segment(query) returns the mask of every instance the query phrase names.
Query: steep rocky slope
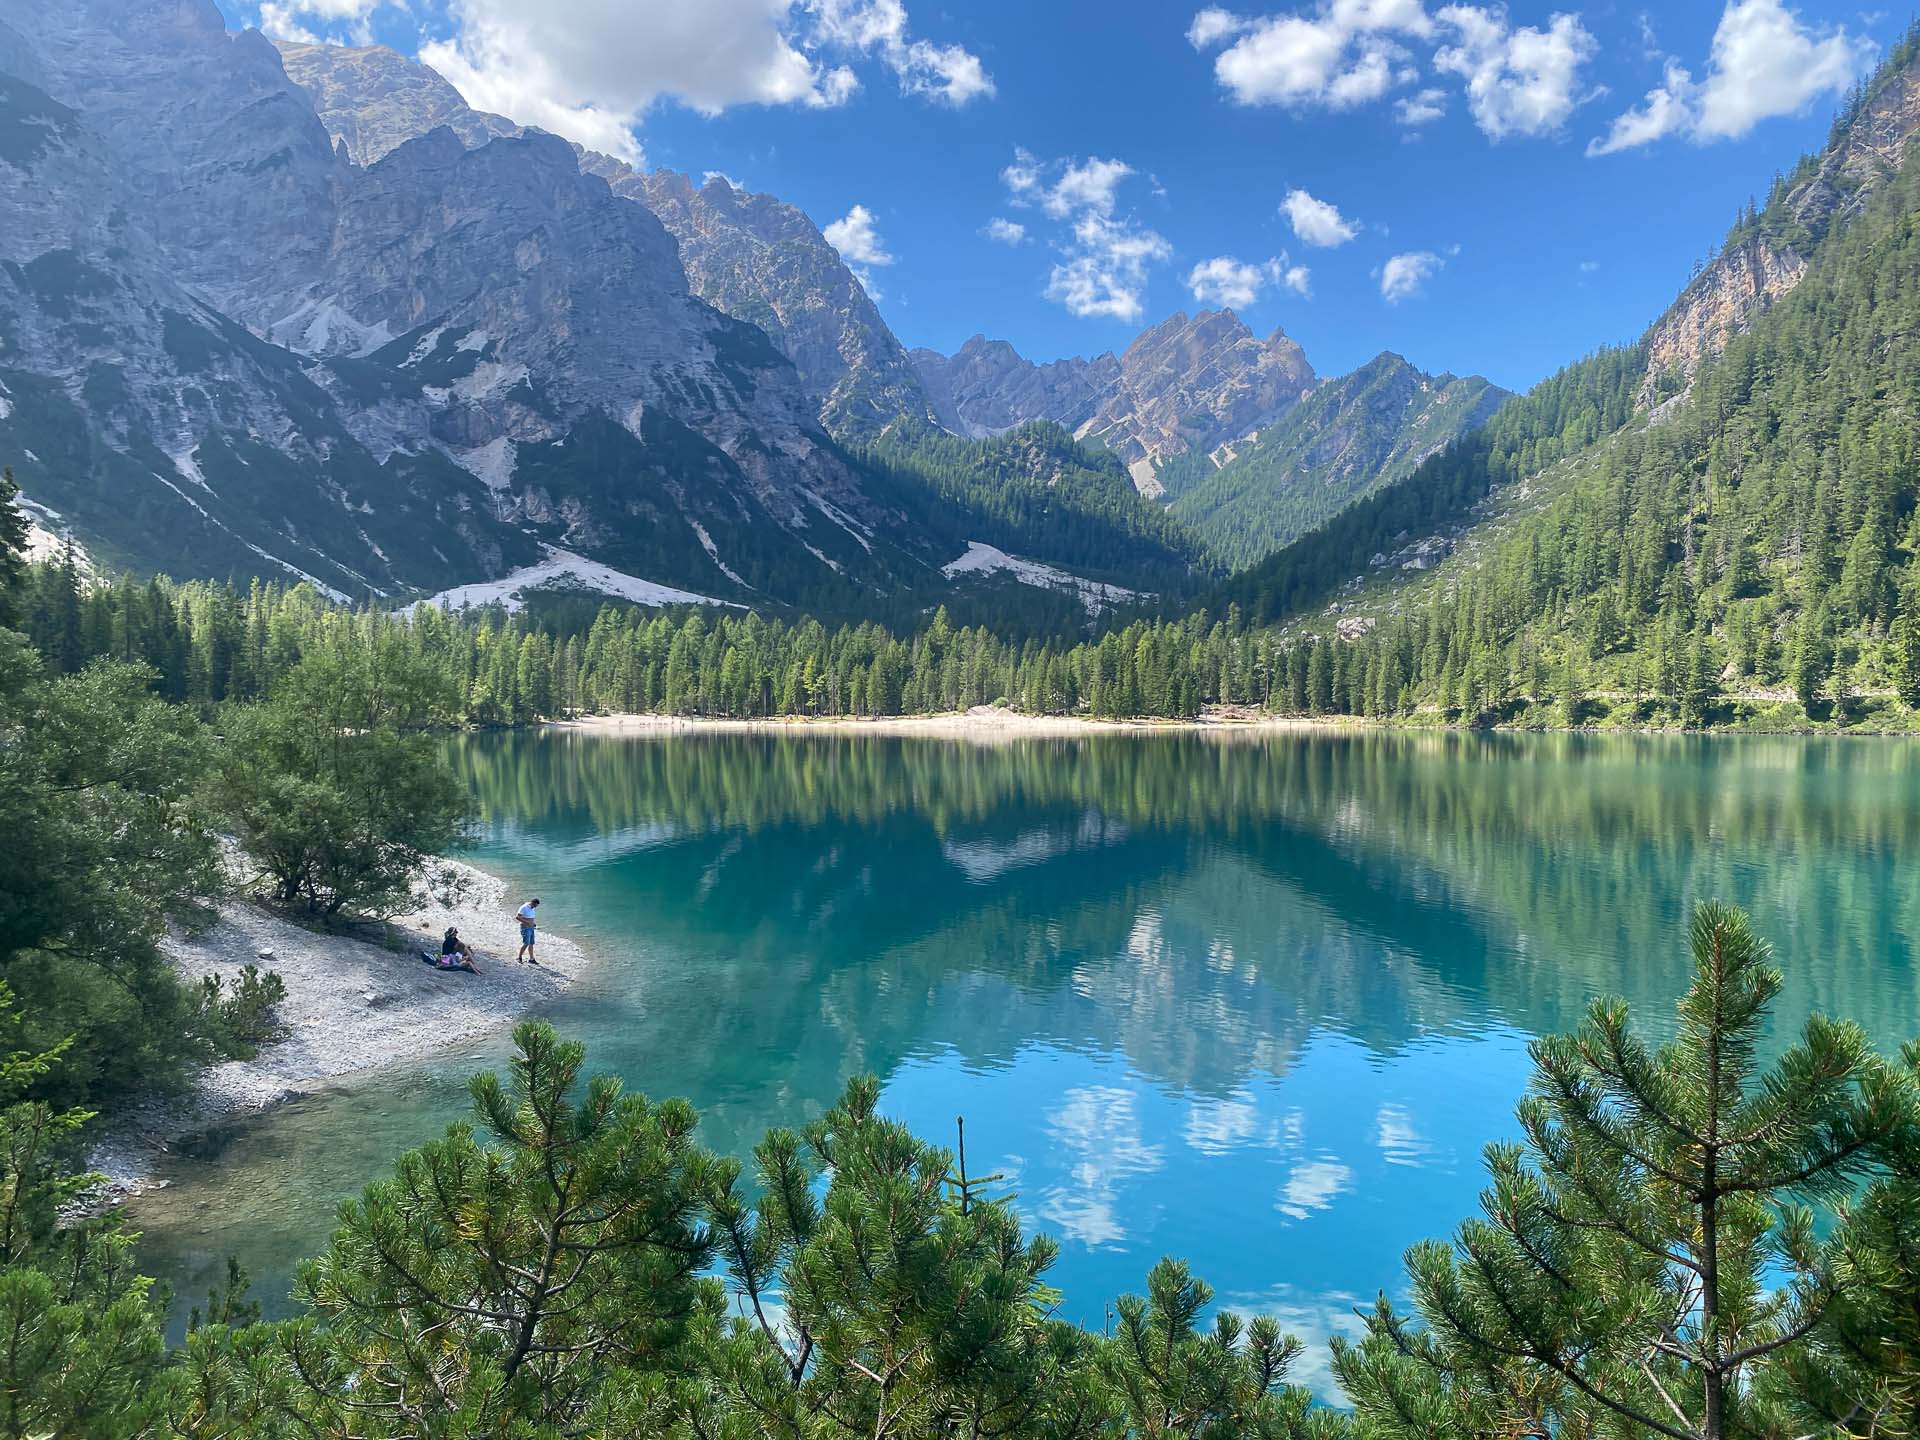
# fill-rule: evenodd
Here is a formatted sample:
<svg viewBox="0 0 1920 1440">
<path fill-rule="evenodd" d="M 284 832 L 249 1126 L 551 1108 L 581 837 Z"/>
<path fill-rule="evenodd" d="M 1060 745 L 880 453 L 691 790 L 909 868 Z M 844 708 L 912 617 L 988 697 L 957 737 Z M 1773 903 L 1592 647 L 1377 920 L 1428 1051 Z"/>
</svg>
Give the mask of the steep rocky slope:
<svg viewBox="0 0 1920 1440">
<path fill-rule="evenodd" d="M 817 403 L 817 417 L 832 433 L 850 438 L 871 434 L 906 416 L 929 423 L 935 418 L 917 373 L 857 278 L 805 213 L 773 196 L 746 192 L 717 175 L 700 184 L 673 171 L 639 172 L 615 158 L 576 148 L 581 169 L 606 181 L 613 193 L 647 207 L 674 237 L 691 292 L 725 314 L 760 328 L 796 367 L 803 388 Z M 468 148 L 522 132 L 508 120 L 471 109 L 452 86 L 430 68 L 381 46 L 358 48 L 280 43 L 288 75 L 306 90 L 324 126 L 358 163 L 370 165 L 406 142 L 445 126 Z"/>
<path fill-rule="evenodd" d="M 273 47 L 255 33 L 229 35 L 211 1 L 84 0 L 54 8 L 0 0 L 0 68 L 20 123 L 6 128 L 3 181 L 18 201 L 0 213 L 7 403 L 0 415 L 0 448 L 23 457 L 27 493 L 112 555 L 146 566 L 220 573 L 281 567 L 316 575 L 346 594 L 483 579 L 554 544 L 691 591 L 839 604 L 860 590 L 925 583 L 951 555 L 925 541 L 893 492 L 853 466 L 818 427 L 818 406 L 766 335 L 691 294 L 675 240 L 652 213 L 581 170 L 571 145 L 537 133 L 501 135 L 481 120 L 475 148 L 445 126 L 387 149 L 393 130 L 358 132 L 366 167 L 333 138 Z M 429 85 L 411 96 L 428 116 L 446 99 Z"/>
<path fill-rule="evenodd" d="M 506 118 L 472 109 L 454 87 L 430 67 L 410 62 L 384 46 L 350 47 L 328 44 L 307 44 L 284 40 L 276 42 L 287 75 L 308 94 L 318 118 L 355 164 L 370 166 L 404 143 L 443 126 L 451 129 L 467 146 L 479 146 L 496 137 L 520 135 L 522 128 Z"/>
<path fill-rule="evenodd" d="M 1647 333 L 1648 369 L 1640 399 L 1649 404 L 1687 384 L 1704 361 L 1716 355 L 1758 314 L 1788 294 L 1805 277 L 1809 255 L 1834 226 L 1861 212 L 1876 189 L 1897 172 L 1911 138 L 1920 125 L 1920 79 L 1908 64 L 1885 67 L 1857 101 L 1857 112 L 1840 116 L 1828 149 L 1803 161 L 1776 190 L 1763 210 L 1741 218 L 1718 257 L 1701 271 Z"/>
</svg>

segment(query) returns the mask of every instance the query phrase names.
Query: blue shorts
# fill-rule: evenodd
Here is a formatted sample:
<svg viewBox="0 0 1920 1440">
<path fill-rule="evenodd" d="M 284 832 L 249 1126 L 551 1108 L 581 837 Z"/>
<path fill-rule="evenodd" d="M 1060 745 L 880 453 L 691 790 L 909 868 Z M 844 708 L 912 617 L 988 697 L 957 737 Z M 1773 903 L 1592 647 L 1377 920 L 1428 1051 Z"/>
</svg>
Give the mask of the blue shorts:
<svg viewBox="0 0 1920 1440">
<path fill-rule="evenodd" d="M 520 928 L 523 946 L 532 947 L 535 943 L 536 930 L 533 925 L 523 923 Z"/>
</svg>

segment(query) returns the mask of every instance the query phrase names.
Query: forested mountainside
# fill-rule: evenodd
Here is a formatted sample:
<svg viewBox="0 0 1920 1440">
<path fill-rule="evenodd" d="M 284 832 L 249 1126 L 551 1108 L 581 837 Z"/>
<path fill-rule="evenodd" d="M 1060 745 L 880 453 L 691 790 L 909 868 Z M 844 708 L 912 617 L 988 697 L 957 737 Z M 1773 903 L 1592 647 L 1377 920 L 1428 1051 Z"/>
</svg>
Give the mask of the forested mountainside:
<svg viewBox="0 0 1920 1440">
<path fill-rule="evenodd" d="M 1696 283 L 1642 345 L 1590 357 L 1505 407 L 1481 431 L 1228 587 L 1226 594 L 1269 618 L 1315 614 L 1331 595 L 1345 635 L 1371 634 L 1342 669 L 1366 710 L 1428 704 L 1477 716 L 1553 698 L 1575 711 L 1591 696 L 1646 693 L 1675 716 L 1700 723 L 1725 685 L 1792 696 L 1815 715 L 1887 689 L 1920 699 L 1920 576 L 1916 502 L 1920 500 L 1920 161 L 1911 154 L 1918 46 L 1910 37 L 1840 115 L 1828 152 L 1805 161 L 1730 235 L 1725 259 L 1763 245 L 1800 258 L 1800 276 L 1790 288 L 1752 298 L 1740 323 L 1701 343 L 1689 384 L 1652 409 L 1640 402 L 1686 375 L 1667 338 L 1701 293 Z"/>
<path fill-rule="evenodd" d="M 1482 377 L 1426 376 L 1398 355 L 1386 353 L 1346 376 L 1323 382 L 1297 405 L 1245 442 L 1209 456 L 1188 455 L 1160 472 L 1172 514 L 1190 528 L 1212 556 L 1229 569 L 1242 570 L 1320 526 L 1356 501 L 1412 472 L 1420 462 L 1486 421 L 1509 396 Z"/>
<path fill-rule="evenodd" d="M 1001 547 L 1022 547 L 1082 573 L 1117 584 L 1144 584 L 1162 594 L 1190 589 L 1209 569 L 1201 544 L 1176 519 L 1139 497 L 1120 459 L 1104 448 L 1081 445 L 1061 426 L 1037 420 L 995 436 L 971 440 L 940 432 L 899 430 L 877 440 L 861 454 L 872 462 L 911 472 L 967 512 L 979 540 Z"/>
</svg>

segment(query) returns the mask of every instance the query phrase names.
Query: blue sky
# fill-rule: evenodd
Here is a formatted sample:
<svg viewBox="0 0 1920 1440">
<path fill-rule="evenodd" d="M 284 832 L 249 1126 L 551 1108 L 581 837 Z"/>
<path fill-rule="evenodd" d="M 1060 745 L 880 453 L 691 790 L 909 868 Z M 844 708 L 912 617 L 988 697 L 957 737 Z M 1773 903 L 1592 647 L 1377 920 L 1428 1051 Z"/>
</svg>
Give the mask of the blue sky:
<svg viewBox="0 0 1920 1440">
<path fill-rule="evenodd" d="M 220 0 L 231 22 L 326 38 L 382 42 L 435 63 L 475 104 L 662 167 L 723 174 L 801 205 L 856 262 L 902 341 L 951 351 L 976 331 L 1008 339 L 1035 360 L 1114 349 L 1170 312 L 1229 299 L 1257 331 L 1284 326 L 1324 374 L 1340 373 L 1389 348 L 1427 369 L 1481 374 L 1520 388 L 1595 346 L 1635 338 L 1712 249 L 1741 204 L 1804 151 L 1821 145 L 1838 98 L 1900 34 L 1905 15 L 1820 0 L 1683 0 L 1661 4 L 1324 0 L 1224 8 L 1135 0 L 478 0 Z"/>
</svg>

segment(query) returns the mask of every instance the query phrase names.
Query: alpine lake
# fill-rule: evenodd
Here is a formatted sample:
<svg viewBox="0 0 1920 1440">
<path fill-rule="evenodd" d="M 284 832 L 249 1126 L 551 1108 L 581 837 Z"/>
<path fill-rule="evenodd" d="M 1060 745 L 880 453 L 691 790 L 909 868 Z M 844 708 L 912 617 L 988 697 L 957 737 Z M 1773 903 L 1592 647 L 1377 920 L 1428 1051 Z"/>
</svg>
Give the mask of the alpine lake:
<svg viewBox="0 0 1920 1440">
<path fill-rule="evenodd" d="M 1779 1044 L 1814 1010 L 1857 1018 L 1887 1052 L 1920 1032 L 1920 742 L 1334 731 L 1121 733 L 991 743 L 849 734 L 547 732 L 475 734 L 453 744 L 483 812 L 472 860 L 543 900 L 542 917 L 597 958 L 547 1018 L 641 1092 L 695 1101 L 707 1145 L 743 1156 L 769 1126 L 798 1125 L 832 1103 L 850 1074 L 879 1075 L 885 1110 L 949 1146 L 963 1116 L 970 1172 L 997 1172 L 1028 1223 L 1058 1237 L 1063 1316 L 1095 1327 L 1163 1253 L 1186 1257 L 1227 1306 L 1274 1315 L 1310 1344 L 1299 1377 L 1325 1388 L 1325 1336 L 1359 1329 L 1354 1309 L 1402 1288 L 1402 1251 L 1475 1211 L 1486 1143 L 1514 1136 L 1532 1036 L 1577 1025 L 1595 995 L 1624 995 L 1648 1034 L 1670 1034 L 1692 902 L 1718 896 L 1749 907 L 1787 977 L 1773 1027 Z M 270 1314 L 285 1312 L 293 1267 L 325 1244 L 338 1202 L 467 1111 L 465 1076 L 507 1055 L 507 1035 L 301 1101 L 170 1157 L 167 1187 L 129 1206 L 148 1268 L 172 1285 L 181 1317 L 238 1256 Z"/>
</svg>

